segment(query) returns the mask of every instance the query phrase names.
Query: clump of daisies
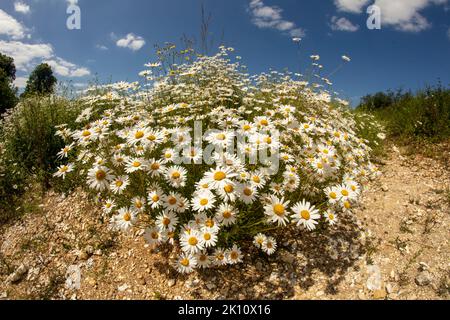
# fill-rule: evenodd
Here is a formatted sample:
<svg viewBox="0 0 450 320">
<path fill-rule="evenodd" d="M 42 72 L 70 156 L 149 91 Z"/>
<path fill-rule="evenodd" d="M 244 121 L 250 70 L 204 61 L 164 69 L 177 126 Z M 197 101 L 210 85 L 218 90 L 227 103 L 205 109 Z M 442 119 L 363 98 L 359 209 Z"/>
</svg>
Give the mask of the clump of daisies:
<svg viewBox="0 0 450 320">
<path fill-rule="evenodd" d="M 84 178 L 86 188 L 101 199 L 104 213 L 109 216 L 111 227 L 126 232 L 137 228 L 143 230 L 143 237 L 153 248 L 167 243 L 179 252 L 176 267 L 180 273 L 189 273 L 195 270 L 242 263 L 245 253 L 241 245 L 249 241 L 268 255 L 276 254 L 277 240 L 269 234 L 284 228 L 286 237 L 294 227 L 310 233 L 319 227 L 339 225 L 341 215 L 351 214 L 364 184 L 380 172 L 371 162 L 368 141 L 358 136 L 356 123 L 345 102 L 330 95 L 321 84 L 310 84 L 299 75 L 274 72 L 251 76 L 245 73 L 245 67 L 229 57 L 233 49 L 222 47 L 217 55 L 210 57 L 200 56 L 187 63 L 168 66 L 159 62 L 146 64 L 149 69 L 140 72 L 146 83 L 118 83 L 88 91 L 79 102 L 87 106 L 77 119 L 78 129 L 60 126 L 57 133 L 68 145 L 57 154 L 68 161 L 54 175 L 65 179 L 75 174 Z M 319 56 L 313 56 L 313 62 L 317 63 Z"/>
</svg>

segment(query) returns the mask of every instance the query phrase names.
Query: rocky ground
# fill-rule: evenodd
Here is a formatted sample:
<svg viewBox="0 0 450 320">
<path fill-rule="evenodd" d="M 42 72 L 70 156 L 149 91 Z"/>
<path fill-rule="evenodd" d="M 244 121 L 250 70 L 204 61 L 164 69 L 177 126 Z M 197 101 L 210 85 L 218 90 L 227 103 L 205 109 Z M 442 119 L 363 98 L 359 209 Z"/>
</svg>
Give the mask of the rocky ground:
<svg viewBox="0 0 450 320">
<path fill-rule="evenodd" d="M 101 212 L 87 201 L 87 197 L 80 191 L 65 198 L 52 192 L 46 194 L 38 210 L 13 223 L 0 228 L 0 299 L 450 299 L 450 245 L 449 241 L 450 203 L 450 163 L 419 156 L 405 155 L 403 151 L 393 147 L 383 165 L 383 175 L 367 187 L 363 195 L 362 206 L 357 209 L 353 218 L 348 218 L 337 227 L 320 235 L 315 233 L 299 234 L 292 240 L 281 241 L 278 253 L 269 259 L 255 251 L 245 259 L 244 264 L 231 269 L 209 270 L 186 276 L 178 275 L 167 261 L 173 254 L 168 247 L 153 252 L 137 234 L 126 236 L 112 233 L 107 230 Z M 255 250 L 251 246 L 245 250 Z"/>
</svg>

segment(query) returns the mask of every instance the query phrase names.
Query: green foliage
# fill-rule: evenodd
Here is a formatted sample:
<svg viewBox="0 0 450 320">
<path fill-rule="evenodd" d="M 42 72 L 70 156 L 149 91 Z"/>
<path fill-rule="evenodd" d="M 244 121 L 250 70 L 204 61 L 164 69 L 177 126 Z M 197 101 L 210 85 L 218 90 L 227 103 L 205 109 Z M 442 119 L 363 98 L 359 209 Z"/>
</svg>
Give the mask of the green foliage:
<svg viewBox="0 0 450 320">
<path fill-rule="evenodd" d="M 55 136 L 56 127 L 63 123 L 73 125 L 80 109 L 76 104 L 63 98 L 41 97 L 31 97 L 23 100 L 13 109 L 8 112 L 0 124 L 0 219 L 10 215 L 17 205 L 19 199 L 30 186 L 30 183 L 39 182 L 45 189 L 52 185 L 52 173 L 60 162 L 56 155 L 65 145 L 60 137 Z M 70 186 L 64 186 L 64 190 Z"/>
<path fill-rule="evenodd" d="M 396 138 L 419 140 L 424 139 L 429 141 L 438 142 L 450 137 L 450 89 L 445 88 L 441 85 L 434 87 L 429 87 L 414 94 L 409 93 L 396 95 L 389 104 L 383 105 L 387 100 L 379 99 L 383 94 L 376 94 L 372 96 L 365 97 L 362 104 L 358 108 L 359 111 L 366 110 L 370 111 L 385 124 L 387 130 L 391 137 Z"/>
<path fill-rule="evenodd" d="M 12 58 L 7 56 L 0 53 L 0 115 L 4 113 L 8 109 L 14 107 L 17 102 L 16 94 L 16 90 L 13 85 L 15 78 L 16 69 Z"/>
<path fill-rule="evenodd" d="M 58 80 L 54 76 L 51 67 L 45 63 L 41 63 L 43 64 L 38 65 L 31 74 L 27 82 L 26 88 L 22 96 L 28 96 L 33 94 L 44 95 L 48 95 L 54 93 L 55 86 Z"/>
</svg>

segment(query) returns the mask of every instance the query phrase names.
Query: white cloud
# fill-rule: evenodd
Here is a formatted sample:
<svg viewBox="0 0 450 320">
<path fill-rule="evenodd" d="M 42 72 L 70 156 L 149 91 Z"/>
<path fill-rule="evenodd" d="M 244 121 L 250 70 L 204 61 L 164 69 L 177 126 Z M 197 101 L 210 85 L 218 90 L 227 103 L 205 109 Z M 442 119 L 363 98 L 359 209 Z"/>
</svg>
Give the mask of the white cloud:
<svg viewBox="0 0 450 320">
<path fill-rule="evenodd" d="M 104 45 L 96 45 L 96 47 L 97 49 L 105 51 L 108 50 L 108 47 Z"/>
<path fill-rule="evenodd" d="M 128 48 L 134 51 L 140 50 L 145 44 L 146 43 L 143 37 L 137 36 L 132 33 L 129 33 L 125 38 L 119 39 L 116 43 L 117 46 L 120 47 Z"/>
<path fill-rule="evenodd" d="M 15 11 L 20 13 L 27 14 L 30 12 L 30 6 L 20 1 L 14 3 L 14 7 Z"/>
<path fill-rule="evenodd" d="M 333 16 L 331 20 L 331 26 L 332 30 L 339 31 L 355 32 L 359 29 L 359 25 L 354 25 L 352 22 L 347 19 L 343 17 L 339 18 L 335 16 Z"/>
<path fill-rule="evenodd" d="M 297 27 L 295 23 L 287 20 L 283 19 L 282 14 L 283 10 L 276 6 L 268 6 L 264 4 L 262 0 L 251 0 L 249 6 L 249 11 L 251 15 L 253 24 L 260 28 L 274 29 L 288 34 L 293 37 L 302 37 L 306 34 L 302 28 Z"/>
<path fill-rule="evenodd" d="M 432 24 L 419 12 L 431 5 L 443 5 L 448 3 L 448 0 L 334 0 L 335 5 L 339 11 L 354 13 L 365 13 L 365 7 L 373 4 L 379 7 L 381 11 L 382 26 L 390 26 L 400 31 L 417 32 L 430 28 Z"/>
<path fill-rule="evenodd" d="M 407 0 L 409 1 L 401 0 L 376 0 L 374 4 L 381 8 L 382 25 L 387 25 L 392 26 L 396 29 L 402 31 L 416 32 L 424 30 L 430 27 L 431 23 L 419 12 L 429 6 L 434 4 L 437 5 L 441 5 L 447 3 L 447 0 Z"/>
<path fill-rule="evenodd" d="M 334 2 L 339 11 L 341 11 L 353 13 L 361 13 L 364 6 L 368 4 L 370 0 L 334 0 Z"/>
<path fill-rule="evenodd" d="M 26 36 L 26 28 L 14 18 L 6 13 L 6 12 L 0 9 L 0 35 L 5 35 L 15 40 L 22 39 Z"/>
<path fill-rule="evenodd" d="M 68 77 L 81 77 L 90 75 L 90 71 L 86 68 L 80 67 L 61 58 L 56 56 L 51 45 L 47 44 L 28 44 L 18 41 L 6 41 L 0 40 L 0 52 L 5 54 L 14 58 L 14 62 L 18 70 L 25 72 L 30 72 L 34 66 L 41 62 L 45 62 L 49 64 L 57 75 Z"/>
<path fill-rule="evenodd" d="M 54 57 L 53 59 L 49 60 L 45 60 L 44 63 L 46 63 L 50 65 L 56 74 L 66 77 L 81 77 L 90 75 L 90 71 L 86 68 L 82 67 L 78 67 L 78 66 L 63 59 L 58 57 Z"/>
<path fill-rule="evenodd" d="M 53 56 L 53 48 L 48 44 L 27 44 L 22 42 L 16 41 L 6 41 L 0 40 L 0 52 L 5 54 L 14 58 L 14 62 L 18 70 L 25 71 L 29 71 L 32 66 L 36 63 L 36 60 L 48 59 Z"/>
<path fill-rule="evenodd" d="M 16 77 L 15 82 L 14 80 L 14 85 L 20 89 L 25 88 L 26 86 L 26 85 L 28 78 L 26 77 Z"/>
</svg>

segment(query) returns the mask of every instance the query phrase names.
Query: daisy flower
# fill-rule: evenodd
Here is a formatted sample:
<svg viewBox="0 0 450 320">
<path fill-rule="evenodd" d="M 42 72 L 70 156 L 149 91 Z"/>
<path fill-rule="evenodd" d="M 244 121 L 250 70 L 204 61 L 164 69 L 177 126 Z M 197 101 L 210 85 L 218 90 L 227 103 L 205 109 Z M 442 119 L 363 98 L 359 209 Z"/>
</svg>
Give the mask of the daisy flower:
<svg viewBox="0 0 450 320">
<path fill-rule="evenodd" d="M 335 212 L 329 211 L 326 212 L 325 211 L 323 215 L 325 219 L 330 225 L 334 225 L 338 220 L 338 218 Z"/>
<path fill-rule="evenodd" d="M 292 207 L 292 212 L 295 212 L 292 216 L 293 222 L 297 224 L 297 226 L 301 226 L 301 225 L 310 231 L 314 230 L 316 225 L 318 224 L 318 219 L 320 218 L 319 211 L 307 201 L 303 200 L 302 202 L 298 203 Z"/>
<path fill-rule="evenodd" d="M 240 184 L 237 186 L 237 190 L 240 196 L 240 200 L 242 201 L 246 204 L 251 204 L 256 200 L 257 196 L 257 192 L 252 185 L 246 184 Z"/>
<path fill-rule="evenodd" d="M 231 178 L 235 177 L 237 175 L 236 174 L 232 172 L 232 169 L 227 167 L 226 168 L 222 168 L 218 167 L 220 168 L 212 169 L 206 173 L 203 180 L 204 181 L 209 184 L 208 185 L 217 190 L 221 189 L 226 185 L 231 185 L 232 183 Z"/>
<path fill-rule="evenodd" d="M 253 244 L 258 248 L 262 248 L 263 243 L 265 242 L 267 238 L 264 234 L 260 233 L 259 233 L 254 237 Z"/>
<path fill-rule="evenodd" d="M 131 208 L 120 208 L 114 220 L 117 227 L 119 229 L 123 231 L 126 231 L 130 229 L 136 221 L 137 216 L 137 212 Z"/>
<path fill-rule="evenodd" d="M 236 221 L 236 212 L 234 208 L 231 205 L 227 204 L 221 204 L 218 209 L 216 215 L 216 217 L 219 222 L 220 223 L 225 226 L 229 226 L 235 223 Z"/>
<path fill-rule="evenodd" d="M 221 248 L 216 248 L 213 255 L 213 263 L 217 266 L 222 266 L 227 264 L 227 261 L 225 251 Z"/>
<path fill-rule="evenodd" d="M 162 162 L 165 164 L 173 162 L 175 157 L 175 151 L 172 149 L 165 149 L 163 152 L 162 158 Z"/>
<path fill-rule="evenodd" d="M 52 175 L 56 177 L 61 177 L 64 179 L 65 179 L 65 175 L 70 172 L 72 172 L 74 167 L 72 163 L 71 165 L 70 163 L 66 165 L 63 165 L 59 166 L 57 172 L 56 172 Z"/>
<path fill-rule="evenodd" d="M 261 247 L 261 248 L 266 254 L 271 255 L 275 252 L 277 248 L 277 244 L 276 240 L 272 237 L 267 237 L 263 243 Z"/>
<path fill-rule="evenodd" d="M 173 166 L 168 168 L 167 168 L 165 176 L 167 182 L 172 186 L 176 188 L 184 187 L 186 182 L 187 170 L 179 166 Z"/>
<path fill-rule="evenodd" d="M 116 177 L 111 183 L 110 188 L 114 194 L 122 194 L 129 184 L 129 177 L 127 176 L 119 176 L 121 177 Z"/>
<path fill-rule="evenodd" d="M 68 157 L 69 152 L 72 150 L 75 144 L 76 143 L 70 143 L 72 144 L 65 146 L 58 154 L 57 152 L 57 157 L 58 159 L 62 159 Z"/>
<path fill-rule="evenodd" d="M 147 197 L 148 203 L 152 209 L 156 209 L 160 207 L 163 203 L 164 195 L 160 189 L 158 188 L 154 190 L 149 192 Z"/>
<path fill-rule="evenodd" d="M 163 200 L 165 209 L 171 211 L 177 211 L 178 209 L 178 205 L 181 198 L 181 197 L 182 196 L 177 193 L 170 193 L 169 195 L 165 196 Z"/>
<path fill-rule="evenodd" d="M 200 268 L 208 268 L 211 266 L 212 262 L 211 257 L 205 252 L 200 252 L 196 254 L 195 257 L 197 261 L 197 266 Z"/>
<path fill-rule="evenodd" d="M 135 128 L 128 137 L 128 142 L 130 145 L 134 145 L 138 143 L 142 143 L 144 141 L 147 134 L 147 129 L 145 128 Z"/>
<path fill-rule="evenodd" d="M 113 178 L 108 168 L 103 166 L 97 166 L 95 167 L 90 169 L 88 172 L 87 182 L 90 188 L 96 190 L 101 191 L 106 190 L 108 189 Z"/>
<path fill-rule="evenodd" d="M 213 230 L 215 229 L 207 228 L 203 228 L 201 232 L 200 233 L 200 242 L 203 247 L 206 248 L 214 247 L 216 244 L 218 240 L 217 233 Z"/>
<path fill-rule="evenodd" d="M 129 174 L 140 170 L 145 170 L 147 166 L 147 162 L 142 158 L 130 158 L 126 160 L 126 167 L 125 171 Z"/>
<path fill-rule="evenodd" d="M 334 186 L 335 187 L 328 187 L 324 189 L 324 191 L 328 198 L 328 202 L 331 204 L 333 204 L 339 201 L 340 197 L 338 187 Z"/>
<path fill-rule="evenodd" d="M 215 205 L 216 200 L 214 196 L 211 192 L 207 192 L 205 191 L 198 194 L 193 198 L 191 203 L 192 205 L 192 209 L 199 212 L 206 211 L 211 209 L 214 208 L 214 203 Z"/>
<path fill-rule="evenodd" d="M 227 260 L 229 264 L 234 264 L 241 263 L 242 261 L 243 256 L 241 250 L 237 247 L 236 243 L 231 249 L 229 249 L 225 252 L 226 260 Z"/>
<path fill-rule="evenodd" d="M 184 252 L 194 254 L 198 252 L 203 250 L 204 247 L 201 241 L 201 234 L 196 230 L 191 230 L 189 234 L 186 233 L 181 236 L 180 240 L 180 244 Z"/>
<path fill-rule="evenodd" d="M 165 233 L 158 228 L 156 227 L 152 227 L 154 228 L 147 228 L 144 233 L 144 238 L 147 243 L 153 248 L 159 245 L 165 241 Z"/>
<path fill-rule="evenodd" d="M 188 274 L 193 272 L 197 265 L 197 260 L 193 255 L 189 254 L 183 253 L 178 259 L 176 266 L 176 268 L 180 273 L 184 274 Z"/>
<path fill-rule="evenodd" d="M 266 216 L 267 215 L 270 222 L 276 223 L 280 226 L 286 226 L 287 222 L 289 222 L 288 213 L 288 209 L 287 207 L 289 203 L 289 201 L 284 202 L 284 198 L 280 199 L 274 196 L 270 196 L 270 203 L 264 206 L 265 212 Z"/>
<path fill-rule="evenodd" d="M 109 213 L 114 209 L 116 205 L 115 201 L 111 199 L 107 199 L 103 205 L 103 210 L 105 213 Z"/>
<path fill-rule="evenodd" d="M 145 204 L 146 202 L 145 198 L 141 197 L 135 197 L 131 200 L 132 206 L 132 208 L 139 212 L 143 212 L 145 208 Z"/>
<path fill-rule="evenodd" d="M 265 175 L 261 172 L 263 171 L 257 171 L 259 172 L 254 172 L 250 174 L 250 181 L 253 187 L 257 188 L 255 189 L 260 189 L 264 187 L 265 183 Z"/>
<path fill-rule="evenodd" d="M 156 224 L 160 230 L 176 231 L 175 230 L 179 220 L 177 216 L 172 212 L 164 212 L 158 216 L 156 220 Z"/>
</svg>

